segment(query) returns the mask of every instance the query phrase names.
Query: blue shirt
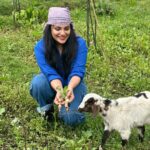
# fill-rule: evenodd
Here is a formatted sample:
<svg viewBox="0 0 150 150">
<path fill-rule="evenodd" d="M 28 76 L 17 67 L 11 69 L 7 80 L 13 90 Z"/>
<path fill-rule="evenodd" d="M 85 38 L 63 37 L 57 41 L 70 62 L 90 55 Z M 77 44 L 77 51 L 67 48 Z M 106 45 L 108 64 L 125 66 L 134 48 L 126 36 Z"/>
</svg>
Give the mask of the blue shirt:
<svg viewBox="0 0 150 150">
<path fill-rule="evenodd" d="M 79 76 L 81 79 L 82 80 L 84 76 L 86 68 L 85 70 L 85 68 L 87 57 L 87 51 L 88 51 L 85 40 L 83 38 L 79 37 L 77 37 L 78 46 L 77 50 L 76 55 L 73 60 L 71 65 L 71 69 L 70 73 L 67 78 L 64 78 L 63 74 L 64 72 L 61 66 L 62 66 L 62 62 L 61 57 L 62 56 L 58 57 L 59 64 L 60 64 L 58 68 L 61 69 L 58 71 L 48 64 L 45 58 L 45 49 L 44 42 L 43 38 L 37 42 L 37 43 L 34 48 L 34 51 L 37 63 L 40 68 L 41 72 L 45 75 L 49 82 L 50 82 L 55 79 L 57 79 L 61 80 L 61 81 L 64 86 L 69 84 L 70 79 L 74 76 Z"/>
</svg>

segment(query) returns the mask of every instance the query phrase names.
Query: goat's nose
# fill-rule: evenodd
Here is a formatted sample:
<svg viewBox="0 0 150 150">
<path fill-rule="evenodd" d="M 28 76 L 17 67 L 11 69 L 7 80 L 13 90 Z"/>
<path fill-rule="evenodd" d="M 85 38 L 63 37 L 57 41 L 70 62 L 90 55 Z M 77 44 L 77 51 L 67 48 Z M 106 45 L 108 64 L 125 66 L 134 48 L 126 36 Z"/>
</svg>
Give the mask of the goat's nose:
<svg viewBox="0 0 150 150">
<path fill-rule="evenodd" d="M 83 108 L 78 108 L 79 113 L 80 112 L 83 112 L 84 111 Z"/>
</svg>

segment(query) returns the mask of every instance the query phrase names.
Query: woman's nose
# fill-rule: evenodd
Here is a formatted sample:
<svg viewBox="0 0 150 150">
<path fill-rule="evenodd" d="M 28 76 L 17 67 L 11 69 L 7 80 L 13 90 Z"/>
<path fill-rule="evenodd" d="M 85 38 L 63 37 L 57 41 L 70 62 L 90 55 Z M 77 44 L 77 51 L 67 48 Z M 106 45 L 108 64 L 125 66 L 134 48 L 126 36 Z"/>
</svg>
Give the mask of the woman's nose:
<svg viewBox="0 0 150 150">
<path fill-rule="evenodd" d="M 65 30 L 61 30 L 60 34 L 63 35 L 65 35 L 65 33 L 66 35 Z"/>
</svg>

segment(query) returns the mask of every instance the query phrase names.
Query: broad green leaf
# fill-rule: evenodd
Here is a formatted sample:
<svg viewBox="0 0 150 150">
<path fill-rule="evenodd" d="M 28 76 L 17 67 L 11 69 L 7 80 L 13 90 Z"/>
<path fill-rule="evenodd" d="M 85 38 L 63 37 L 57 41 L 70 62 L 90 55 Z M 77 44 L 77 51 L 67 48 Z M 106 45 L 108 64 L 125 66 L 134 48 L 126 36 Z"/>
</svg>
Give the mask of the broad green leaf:
<svg viewBox="0 0 150 150">
<path fill-rule="evenodd" d="M 0 115 L 1 115 L 5 112 L 5 108 L 0 108 Z"/>
</svg>

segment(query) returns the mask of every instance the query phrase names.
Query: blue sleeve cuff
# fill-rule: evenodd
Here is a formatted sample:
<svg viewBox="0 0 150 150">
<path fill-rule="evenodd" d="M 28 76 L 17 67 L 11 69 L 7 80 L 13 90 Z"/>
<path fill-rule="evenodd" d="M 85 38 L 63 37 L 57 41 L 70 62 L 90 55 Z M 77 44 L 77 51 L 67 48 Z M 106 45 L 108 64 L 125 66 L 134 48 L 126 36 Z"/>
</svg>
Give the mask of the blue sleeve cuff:
<svg viewBox="0 0 150 150">
<path fill-rule="evenodd" d="M 48 76 L 48 81 L 51 82 L 52 80 L 59 79 L 63 84 L 63 81 L 61 77 L 55 75 L 52 75 Z"/>
</svg>

